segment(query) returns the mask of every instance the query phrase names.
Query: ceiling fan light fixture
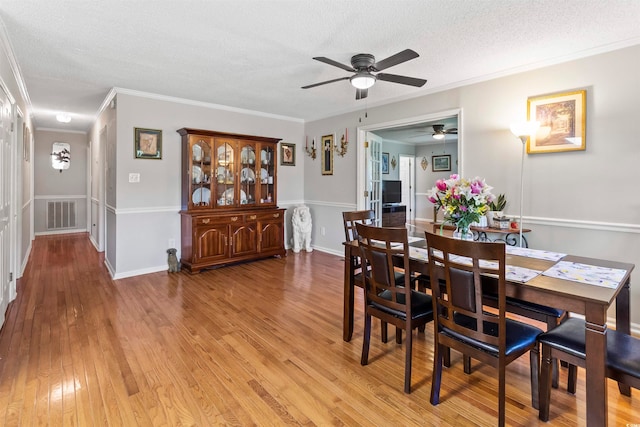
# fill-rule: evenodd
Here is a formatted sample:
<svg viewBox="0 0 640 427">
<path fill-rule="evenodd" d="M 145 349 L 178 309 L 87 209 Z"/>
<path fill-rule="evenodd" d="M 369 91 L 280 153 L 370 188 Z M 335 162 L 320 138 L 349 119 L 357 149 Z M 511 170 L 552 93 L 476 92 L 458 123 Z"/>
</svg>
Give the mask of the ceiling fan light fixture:
<svg viewBox="0 0 640 427">
<path fill-rule="evenodd" d="M 350 78 L 350 81 L 353 86 L 358 89 L 367 89 L 373 86 L 376 80 L 375 76 L 367 72 L 359 72 Z"/>
<path fill-rule="evenodd" d="M 434 139 L 439 140 L 446 138 L 444 133 L 435 133 L 432 135 Z"/>
</svg>

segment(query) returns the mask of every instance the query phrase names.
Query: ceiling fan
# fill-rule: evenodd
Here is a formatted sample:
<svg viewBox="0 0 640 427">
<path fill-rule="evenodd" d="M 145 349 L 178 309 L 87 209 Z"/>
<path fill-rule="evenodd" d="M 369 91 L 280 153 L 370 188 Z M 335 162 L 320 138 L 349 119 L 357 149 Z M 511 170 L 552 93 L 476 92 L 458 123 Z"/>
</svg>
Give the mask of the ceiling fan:
<svg viewBox="0 0 640 427">
<path fill-rule="evenodd" d="M 446 134 L 458 134 L 458 129 L 456 128 L 444 129 L 445 124 L 434 124 L 424 129 L 416 130 L 420 135 L 409 138 L 417 138 L 424 137 L 424 134 L 428 134 L 431 133 L 432 137 L 437 140 L 444 139 Z M 432 128 L 432 131 L 427 129 Z"/>
<path fill-rule="evenodd" d="M 376 63 L 375 57 L 370 54 L 360 54 L 354 55 L 351 59 L 351 66 L 346 65 L 325 57 L 314 57 L 314 59 L 350 72 L 354 72 L 353 76 L 347 76 L 301 87 L 306 89 L 326 84 L 344 80 L 349 80 L 352 85 L 356 88 L 356 100 L 367 98 L 369 88 L 375 84 L 376 80 L 380 80 L 385 81 L 418 87 L 423 86 L 428 80 L 392 74 L 380 73 L 378 72 L 418 57 L 419 55 L 411 49 L 407 49 Z M 377 71 L 377 75 L 372 73 Z"/>
<path fill-rule="evenodd" d="M 456 134 L 457 136 L 458 130 L 459 129 L 455 128 L 445 129 L 443 124 L 433 124 L 432 127 L 434 132 L 432 135 L 434 139 L 444 139 L 446 134 Z"/>
</svg>

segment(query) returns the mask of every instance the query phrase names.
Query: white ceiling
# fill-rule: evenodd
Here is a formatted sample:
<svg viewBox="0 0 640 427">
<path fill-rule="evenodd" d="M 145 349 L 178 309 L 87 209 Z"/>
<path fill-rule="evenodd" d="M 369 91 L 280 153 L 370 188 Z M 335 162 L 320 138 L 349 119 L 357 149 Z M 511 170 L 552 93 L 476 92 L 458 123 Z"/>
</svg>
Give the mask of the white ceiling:
<svg viewBox="0 0 640 427">
<path fill-rule="evenodd" d="M 304 120 L 313 120 L 478 81 L 640 43 L 640 0 L 369 0 L 365 1 L 323 0 L 189 0 L 139 1 L 103 0 L 2 0 L 0 7 L 0 40 L 10 44 L 28 91 L 36 127 L 88 131 L 109 90 L 114 87 L 228 106 Z M 338 68 L 311 59 L 320 55 L 348 65 L 352 54 L 370 53 L 380 60 L 407 48 L 415 50 L 421 57 L 388 69 L 384 72 L 428 79 L 427 85 L 420 88 L 379 81 L 369 92 L 367 100 L 355 101 L 355 91 L 346 80 L 305 90 L 301 86 L 350 75 Z M 55 112 L 68 111 L 74 119 L 66 125 L 55 122 Z"/>
<path fill-rule="evenodd" d="M 440 124 L 444 126 L 444 131 L 457 129 L 458 125 L 458 116 L 447 117 L 447 118 L 401 126 L 371 131 L 386 141 L 412 145 L 441 145 L 445 143 L 450 143 L 458 141 L 457 133 L 446 133 L 444 139 L 437 139 L 433 137 L 434 132 L 433 125 Z"/>
</svg>

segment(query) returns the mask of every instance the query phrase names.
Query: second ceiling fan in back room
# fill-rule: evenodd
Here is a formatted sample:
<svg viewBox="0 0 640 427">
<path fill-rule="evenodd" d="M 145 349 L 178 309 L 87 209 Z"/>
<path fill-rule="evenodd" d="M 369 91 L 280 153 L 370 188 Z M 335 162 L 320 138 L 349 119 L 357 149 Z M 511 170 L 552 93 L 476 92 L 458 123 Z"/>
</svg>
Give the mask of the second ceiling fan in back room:
<svg viewBox="0 0 640 427">
<path fill-rule="evenodd" d="M 433 124 L 432 127 L 434 132 L 432 135 L 434 139 L 443 139 L 445 138 L 445 134 L 456 134 L 456 136 L 458 132 L 457 128 L 445 129 L 443 124 Z"/>
<path fill-rule="evenodd" d="M 407 49 L 380 61 L 376 62 L 375 57 L 370 54 L 360 54 L 354 55 L 351 59 L 351 66 L 346 65 L 325 57 L 314 57 L 314 59 L 356 74 L 305 86 L 301 88 L 306 89 L 326 84 L 344 80 L 349 80 L 352 85 L 356 88 L 356 100 L 367 98 L 369 88 L 374 85 L 377 80 L 385 81 L 418 87 L 423 86 L 428 80 L 399 75 L 383 73 L 378 72 L 418 57 L 419 55 L 411 49 Z"/>
</svg>

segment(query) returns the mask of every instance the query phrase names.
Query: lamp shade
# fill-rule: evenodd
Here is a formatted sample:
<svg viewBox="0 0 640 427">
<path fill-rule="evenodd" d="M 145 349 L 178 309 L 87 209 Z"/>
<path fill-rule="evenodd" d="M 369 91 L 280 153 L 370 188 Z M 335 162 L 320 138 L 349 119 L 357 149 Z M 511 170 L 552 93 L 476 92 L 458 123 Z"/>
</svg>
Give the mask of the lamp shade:
<svg viewBox="0 0 640 427">
<path fill-rule="evenodd" d="M 367 89 L 373 86 L 376 80 L 375 76 L 366 72 L 359 72 L 350 78 L 351 85 L 358 89 Z"/>
<path fill-rule="evenodd" d="M 520 122 L 511 124 L 510 129 L 513 134 L 517 137 L 521 137 L 526 136 L 528 137 L 534 135 L 537 131 L 540 125 L 539 121 L 527 121 L 525 122 Z"/>
</svg>

